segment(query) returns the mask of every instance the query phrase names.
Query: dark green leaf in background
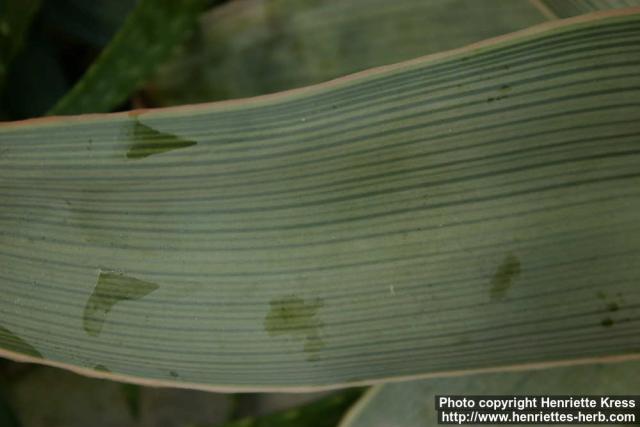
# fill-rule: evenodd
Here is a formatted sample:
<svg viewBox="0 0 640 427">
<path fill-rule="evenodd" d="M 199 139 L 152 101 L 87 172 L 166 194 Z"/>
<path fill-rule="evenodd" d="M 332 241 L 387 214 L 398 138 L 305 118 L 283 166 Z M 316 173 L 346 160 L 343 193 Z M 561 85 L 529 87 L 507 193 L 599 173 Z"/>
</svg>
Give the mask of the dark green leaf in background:
<svg viewBox="0 0 640 427">
<path fill-rule="evenodd" d="M 65 97 L 60 100 L 48 113 L 54 115 L 64 115 L 110 111 L 124 101 L 161 62 L 165 60 L 177 45 L 184 40 L 194 25 L 197 17 L 206 4 L 206 0 L 140 0 L 133 12 L 128 16 L 122 27 L 82 78 Z"/>
</svg>

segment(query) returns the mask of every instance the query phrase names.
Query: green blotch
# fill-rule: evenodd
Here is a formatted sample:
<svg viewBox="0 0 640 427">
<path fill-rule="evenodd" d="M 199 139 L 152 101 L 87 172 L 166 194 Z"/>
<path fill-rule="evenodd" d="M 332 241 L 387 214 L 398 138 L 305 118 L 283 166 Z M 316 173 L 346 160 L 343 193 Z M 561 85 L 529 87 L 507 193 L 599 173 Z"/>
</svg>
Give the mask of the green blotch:
<svg viewBox="0 0 640 427">
<path fill-rule="evenodd" d="M 169 373 L 171 377 L 176 378 L 179 376 L 176 371 L 171 370 Z"/>
<path fill-rule="evenodd" d="M 515 280 L 520 275 L 521 269 L 521 265 L 519 259 L 513 254 L 511 253 L 506 255 L 503 261 L 496 271 L 491 282 L 490 296 L 492 300 L 499 300 L 504 298 Z"/>
<path fill-rule="evenodd" d="M 503 93 L 507 93 L 511 91 L 511 86 L 507 84 L 505 84 L 501 86 L 499 90 Z"/>
<path fill-rule="evenodd" d="M 0 347 L 14 352 L 23 354 L 28 355 L 34 357 L 42 358 L 41 353 L 32 346 L 4 327 L 0 326 Z"/>
<path fill-rule="evenodd" d="M 93 368 L 95 371 L 102 372 L 110 373 L 111 372 L 106 366 L 99 364 L 95 366 Z"/>
<path fill-rule="evenodd" d="M 607 310 L 611 312 L 614 312 L 619 310 L 619 306 L 617 303 L 613 302 L 607 305 Z"/>
<path fill-rule="evenodd" d="M 127 159 L 141 159 L 152 155 L 159 154 L 178 149 L 186 148 L 197 144 L 197 142 L 184 139 L 168 133 L 161 132 L 141 123 L 136 119 L 133 124 L 133 128 L 128 132 L 128 136 L 130 145 L 126 155 Z"/>
<path fill-rule="evenodd" d="M 320 331 L 323 326 L 322 322 L 316 318 L 317 310 L 323 306 L 322 300 L 318 299 L 306 303 L 303 299 L 293 296 L 287 296 L 270 302 L 271 308 L 264 321 L 265 330 L 272 336 L 288 335 L 296 339 L 304 342 L 304 351 L 307 355 L 309 360 L 318 360 L 317 353 L 324 347 L 324 343 L 320 336 Z"/>
<path fill-rule="evenodd" d="M 120 273 L 108 272 L 100 272 L 95 288 L 88 300 L 84 310 L 83 318 L 84 328 L 87 333 L 92 336 L 98 336 L 101 331 L 107 315 L 115 304 L 121 301 L 140 299 L 158 288 L 158 284 L 133 278 Z"/>
<path fill-rule="evenodd" d="M 612 327 L 614 324 L 614 320 L 609 317 L 607 317 L 601 321 L 601 325 L 604 327 Z"/>
<path fill-rule="evenodd" d="M 596 296 L 600 299 L 606 299 L 606 293 L 602 291 L 598 291 L 596 294 Z"/>
</svg>

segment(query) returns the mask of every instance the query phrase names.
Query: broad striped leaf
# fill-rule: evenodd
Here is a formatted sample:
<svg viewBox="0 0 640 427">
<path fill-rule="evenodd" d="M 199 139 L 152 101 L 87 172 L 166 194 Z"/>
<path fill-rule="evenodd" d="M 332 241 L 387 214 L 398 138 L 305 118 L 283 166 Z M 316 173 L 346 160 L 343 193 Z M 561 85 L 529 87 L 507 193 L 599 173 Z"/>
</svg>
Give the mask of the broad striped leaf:
<svg viewBox="0 0 640 427">
<path fill-rule="evenodd" d="M 218 390 L 255 390 L 328 388 L 387 379 L 638 357 L 640 320 L 638 210 L 640 206 L 640 72 L 640 9 L 608 12 L 550 24 L 500 40 L 361 74 L 320 86 L 257 99 L 164 110 L 5 124 L 0 131 L 0 325 L 8 331 L 0 336 L 5 356 L 75 369 L 86 374 L 138 382 Z M 20 354 L 20 341 L 34 348 L 42 358 Z"/>
</svg>

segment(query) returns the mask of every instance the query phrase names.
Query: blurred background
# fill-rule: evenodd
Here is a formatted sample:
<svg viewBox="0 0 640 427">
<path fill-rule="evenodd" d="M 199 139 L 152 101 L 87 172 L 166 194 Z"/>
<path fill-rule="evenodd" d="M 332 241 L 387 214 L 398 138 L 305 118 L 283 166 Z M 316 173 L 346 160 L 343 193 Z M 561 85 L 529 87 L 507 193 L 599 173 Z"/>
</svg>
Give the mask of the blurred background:
<svg viewBox="0 0 640 427">
<path fill-rule="evenodd" d="M 184 41 L 173 47 L 169 57 L 159 62 L 115 110 L 169 106 L 254 96 L 322 82 L 371 67 L 389 64 L 456 47 L 521 29 L 545 21 L 545 16 L 529 0 L 396 0 L 391 2 L 384 0 L 204 0 L 206 4 Z M 0 12 L 6 16 L 22 14 L 25 34 L 18 47 L 11 37 L 23 29 L 0 26 L 1 48 L 6 66 L 1 69 L 4 85 L 0 107 L 0 119 L 13 120 L 43 115 L 74 86 L 109 43 L 139 2 L 132 0 L 0 0 Z M 147 58 L 125 58 L 131 70 Z"/>
</svg>

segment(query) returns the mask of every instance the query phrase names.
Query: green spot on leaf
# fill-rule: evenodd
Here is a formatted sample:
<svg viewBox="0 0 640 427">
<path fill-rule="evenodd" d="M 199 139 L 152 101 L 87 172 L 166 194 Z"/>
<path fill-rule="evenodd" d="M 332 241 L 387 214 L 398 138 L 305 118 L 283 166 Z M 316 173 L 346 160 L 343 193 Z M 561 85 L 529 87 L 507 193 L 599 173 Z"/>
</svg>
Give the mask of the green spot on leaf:
<svg viewBox="0 0 640 427">
<path fill-rule="evenodd" d="M 612 327 L 614 324 L 614 320 L 609 317 L 607 317 L 601 321 L 601 325 L 604 327 Z"/>
<path fill-rule="evenodd" d="M 100 372 L 105 372 L 109 373 L 111 372 L 106 366 L 99 364 L 93 367 L 94 370 Z"/>
<path fill-rule="evenodd" d="M 506 255 L 503 261 L 496 271 L 491 282 L 490 296 L 492 300 L 496 300 L 503 299 L 512 285 L 515 279 L 520 275 L 521 269 L 521 265 L 519 259 L 512 253 Z"/>
<path fill-rule="evenodd" d="M 107 315 L 115 304 L 121 301 L 140 299 L 158 288 L 158 284 L 133 278 L 120 273 L 110 272 L 100 272 L 96 286 L 93 292 L 89 298 L 85 307 L 83 317 L 85 331 L 92 336 L 96 336 L 100 334 Z"/>
<path fill-rule="evenodd" d="M 317 360 L 317 352 L 324 348 L 324 343 L 320 336 L 320 330 L 324 324 L 316 318 L 317 310 L 323 306 L 323 302 L 319 298 L 313 301 L 307 302 L 300 298 L 293 296 L 288 296 L 283 298 L 274 300 L 270 302 L 271 308 L 265 319 L 264 325 L 266 330 L 270 336 L 288 335 L 296 339 L 304 341 L 304 351 L 308 356 L 308 360 Z"/>
<path fill-rule="evenodd" d="M 130 144 L 126 156 L 129 159 L 141 159 L 152 155 L 159 154 L 178 149 L 194 146 L 197 142 L 184 139 L 169 133 L 161 132 L 141 123 L 136 119 L 131 130 L 129 131 L 127 136 Z"/>
</svg>

